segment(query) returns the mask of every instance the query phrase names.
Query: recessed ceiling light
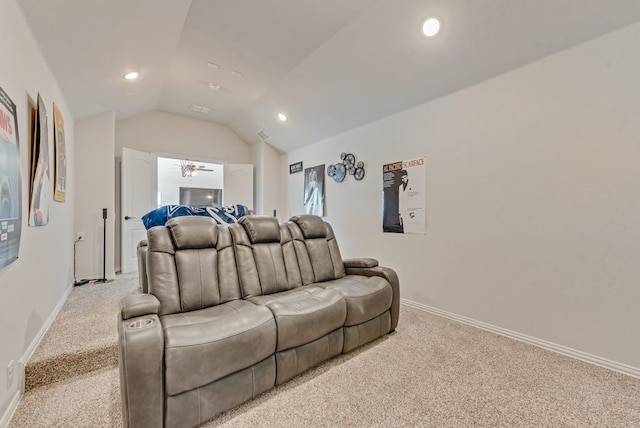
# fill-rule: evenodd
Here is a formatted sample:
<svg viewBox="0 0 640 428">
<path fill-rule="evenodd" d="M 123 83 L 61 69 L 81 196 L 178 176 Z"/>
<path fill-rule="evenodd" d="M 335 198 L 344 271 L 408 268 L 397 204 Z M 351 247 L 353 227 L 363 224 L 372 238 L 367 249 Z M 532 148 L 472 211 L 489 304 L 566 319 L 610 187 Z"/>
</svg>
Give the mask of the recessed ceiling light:
<svg viewBox="0 0 640 428">
<path fill-rule="evenodd" d="M 237 77 L 243 77 L 243 74 L 240 72 L 236 70 L 232 70 L 231 73 L 233 75 Z"/>
<path fill-rule="evenodd" d="M 219 91 L 221 88 L 220 84 L 215 84 L 217 83 L 210 82 L 208 85 L 211 90 Z"/>
<path fill-rule="evenodd" d="M 278 119 L 283 122 L 286 122 L 288 119 L 286 115 L 285 114 L 280 112 L 279 114 L 278 112 Z"/>
<path fill-rule="evenodd" d="M 429 17 L 423 22 L 422 26 L 422 30 L 423 34 L 427 37 L 435 37 L 440 32 L 441 28 L 441 23 L 439 19 L 435 17 Z"/>
<path fill-rule="evenodd" d="M 139 77 L 139 75 L 140 73 L 136 71 L 133 71 L 129 72 L 124 75 L 124 79 L 129 80 L 134 80 Z"/>
<path fill-rule="evenodd" d="M 219 65 L 211 62 L 208 62 L 207 65 L 208 68 L 214 69 L 218 69 L 219 67 Z"/>
</svg>

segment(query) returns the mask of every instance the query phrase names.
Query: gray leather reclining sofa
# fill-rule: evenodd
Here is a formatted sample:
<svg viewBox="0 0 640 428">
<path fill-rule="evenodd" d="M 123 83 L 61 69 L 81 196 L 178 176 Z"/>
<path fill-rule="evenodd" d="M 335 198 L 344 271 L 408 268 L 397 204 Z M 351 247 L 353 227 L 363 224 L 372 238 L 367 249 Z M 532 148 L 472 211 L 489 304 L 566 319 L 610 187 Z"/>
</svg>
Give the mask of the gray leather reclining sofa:
<svg viewBox="0 0 640 428">
<path fill-rule="evenodd" d="M 119 358 L 124 427 L 190 427 L 195 426 L 294 377 L 323 361 L 356 348 L 395 330 L 399 314 L 399 285 L 397 275 L 392 269 L 380 267 L 375 259 L 342 260 L 332 228 L 318 216 L 302 215 L 280 225 L 274 217 L 248 215 L 234 225 L 216 225 L 212 219 L 201 217 L 182 217 L 171 220 L 163 227 L 153 227 L 148 232 L 148 246 L 142 252 L 146 269 L 148 292 L 126 296 L 122 301 L 119 317 Z"/>
</svg>

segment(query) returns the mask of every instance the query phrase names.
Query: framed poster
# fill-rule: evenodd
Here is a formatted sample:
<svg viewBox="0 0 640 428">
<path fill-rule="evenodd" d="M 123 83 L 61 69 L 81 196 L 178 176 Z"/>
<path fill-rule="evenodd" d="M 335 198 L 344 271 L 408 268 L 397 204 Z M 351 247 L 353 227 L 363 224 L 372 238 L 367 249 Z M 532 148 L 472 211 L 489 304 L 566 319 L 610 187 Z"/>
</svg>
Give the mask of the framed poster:
<svg viewBox="0 0 640 428">
<path fill-rule="evenodd" d="M 290 174 L 299 173 L 297 172 L 302 172 L 303 167 L 303 163 L 304 162 L 300 161 L 289 165 L 290 169 Z"/>
<path fill-rule="evenodd" d="M 425 234 L 426 230 L 426 156 L 414 159 L 395 162 L 383 165 L 383 232 Z"/>
<path fill-rule="evenodd" d="M 64 202 L 66 193 L 66 178 L 67 174 L 66 167 L 66 150 L 64 124 L 64 120 L 60 111 L 54 102 L 53 106 L 54 122 L 54 200 L 60 202 Z"/>
<path fill-rule="evenodd" d="M 29 226 L 42 226 L 48 224 L 49 216 L 50 183 L 49 170 L 48 130 L 46 108 L 39 93 L 38 98 L 35 116 L 33 138 L 31 172 L 30 199 Z"/>
<path fill-rule="evenodd" d="M 18 259 L 21 233 L 21 181 L 18 124 L 16 114 L 16 106 L 6 93 L 0 87 L 0 269 Z"/>
<path fill-rule="evenodd" d="M 306 214 L 311 214 L 320 216 L 324 216 L 324 181 L 325 165 L 323 164 L 317 166 L 305 169 L 304 186 L 304 199 L 303 201 Z"/>
</svg>

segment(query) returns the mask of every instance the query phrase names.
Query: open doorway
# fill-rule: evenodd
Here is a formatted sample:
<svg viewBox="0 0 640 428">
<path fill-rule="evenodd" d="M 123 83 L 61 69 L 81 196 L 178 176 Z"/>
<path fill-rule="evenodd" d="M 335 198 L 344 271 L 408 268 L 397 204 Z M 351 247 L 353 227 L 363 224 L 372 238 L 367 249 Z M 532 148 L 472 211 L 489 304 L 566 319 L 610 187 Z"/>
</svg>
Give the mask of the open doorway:
<svg viewBox="0 0 640 428">
<path fill-rule="evenodd" d="M 185 205 L 197 207 L 220 207 L 223 203 L 224 173 L 224 165 L 191 160 L 157 157 L 157 206 L 168 205 Z"/>
<path fill-rule="evenodd" d="M 116 270 L 125 273 L 137 270 L 137 254 L 136 247 L 140 240 L 146 239 L 146 230 L 140 218 L 148 212 L 163 205 L 224 206 L 235 204 L 245 205 L 249 210 L 253 210 L 253 164 L 220 164 L 175 158 L 162 158 L 155 154 L 123 148 L 119 171 L 116 163 L 117 175 L 121 179 L 116 191 L 116 235 L 115 256 Z"/>
</svg>

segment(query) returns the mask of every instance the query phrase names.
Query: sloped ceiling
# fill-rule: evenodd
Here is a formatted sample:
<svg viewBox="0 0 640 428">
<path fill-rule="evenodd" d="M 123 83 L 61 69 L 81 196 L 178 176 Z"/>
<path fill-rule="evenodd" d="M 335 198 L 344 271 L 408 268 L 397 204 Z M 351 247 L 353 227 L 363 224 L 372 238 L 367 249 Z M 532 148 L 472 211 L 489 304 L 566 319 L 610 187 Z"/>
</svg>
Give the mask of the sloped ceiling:
<svg viewBox="0 0 640 428">
<path fill-rule="evenodd" d="M 640 21 L 640 0 L 338 0 L 61 0 L 55 1 L 17 0 L 76 119 L 114 109 L 118 120 L 156 109 L 228 126 L 250 144 L 261 140 L 256 133 L 260 129 L 270 136 L 269 144 L 288 152 L 333 135 L 473 85 L 536 60 Z M 422 21 L 433 14 L 443 21 L 442 33 L 431 40 L 419 34 Z M 121 78 L 129 70 L 139 70 L 142 76 L 132 83 Z M 206 114 L 189 110 L 194 104 L 211 110 Z M 284 112 L 290 120 L 280 123 L 276 113 Z"/>
</svg>

